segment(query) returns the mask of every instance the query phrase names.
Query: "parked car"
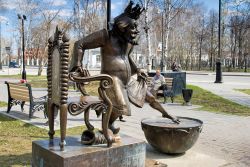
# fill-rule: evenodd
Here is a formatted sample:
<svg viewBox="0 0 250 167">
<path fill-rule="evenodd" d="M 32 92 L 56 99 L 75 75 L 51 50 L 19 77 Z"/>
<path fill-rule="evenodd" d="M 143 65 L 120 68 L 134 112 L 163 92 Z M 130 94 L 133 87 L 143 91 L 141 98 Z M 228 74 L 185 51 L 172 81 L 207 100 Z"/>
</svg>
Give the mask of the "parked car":
<svg viewBox="0 0 250 167">
<path fill-rule="evenodd" d="M 9 64 L 9 68 L 18 68 L 19 67 L 16 62 L 10 62 Z"/>
</svg>

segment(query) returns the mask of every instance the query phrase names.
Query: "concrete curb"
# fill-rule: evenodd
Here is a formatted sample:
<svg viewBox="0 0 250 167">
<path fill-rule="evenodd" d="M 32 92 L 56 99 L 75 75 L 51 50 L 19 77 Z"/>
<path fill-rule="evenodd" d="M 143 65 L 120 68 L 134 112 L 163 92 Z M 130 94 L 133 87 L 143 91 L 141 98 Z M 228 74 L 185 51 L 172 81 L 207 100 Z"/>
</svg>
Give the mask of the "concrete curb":
<svg viewBox="0 0 250 167">
<path fill-rule="evenodd" d="M 232 74 L 222 73 L 222 76 L 237 76 L 250 77 L 250 73 L 248 74 L 249 73 L 245 74 Z M 186 74 L 197 75 L 214 75 L 215 77 L 216 73 L 200 73 L 190 72 L 186 72 Z"/>
</svg>

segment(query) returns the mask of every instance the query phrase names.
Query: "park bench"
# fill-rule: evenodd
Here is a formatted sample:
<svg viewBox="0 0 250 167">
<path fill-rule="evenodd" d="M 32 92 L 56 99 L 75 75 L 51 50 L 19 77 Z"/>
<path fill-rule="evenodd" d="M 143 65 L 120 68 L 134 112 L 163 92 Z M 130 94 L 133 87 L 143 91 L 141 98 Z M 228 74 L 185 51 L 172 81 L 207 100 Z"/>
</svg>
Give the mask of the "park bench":
<svg viewBox="0 0 250 167">
<path fill-rule="evenodd" d="M 172 104 L 174 100 L 174 91 L 173 93 L 174 88 L 173 90 L 174 84 L 174 78 L 165 78 L 165 84 L 161 85 L 157 91 L 156 96 L 158 97 L 156 98 L 162 97 L 166 98 L 168 97 L 172 98 L 171 99 Z M 167 93 L 168 94 L 164 97 L 164 93 L 162 92 L 166 91 Z M 164 100 L 165 103 L 165 98 Z"/>
<path fill-rule="evenodd" d="M 174 88 L 173 90 L 174 86 L 174 78 L 172 78 L 166 77 L 165 80 L 165 84 L 161 85 L 155 93 L 152 94 L 157 98 L 157 99 L 161 97 L 164 97 L 164 95 L 163 91 L 166 90 L 167 92 L 167 94 L 165 98 L 170 97 L 171 99 L 172 104 L 174 100 L 174 90 L 173 92 Z M 151 76 L 150 78 L 149 76 L 149 80 L 152 80 Z"/>
<path fill-rule="evenodd" d="M 44 104 L 46 100 L 46 96 L 41 97 L 37 98 L 33 97 L 32 92 L 31 85 L 27 83 L 13 83 L 5 81 L 5 84 L 7 84 L 8 94 L 8 104 L 7 113 L 9 113 L 13 105 L 19 105 L 21 106 L 21 110 L 23 113 L 25 103 L 28 102 L 29 104 L 29 118 L 33 118 L 32 117 L 35 111 L 37 111 L 44 110 L 45 109 Z"/>
</svg>

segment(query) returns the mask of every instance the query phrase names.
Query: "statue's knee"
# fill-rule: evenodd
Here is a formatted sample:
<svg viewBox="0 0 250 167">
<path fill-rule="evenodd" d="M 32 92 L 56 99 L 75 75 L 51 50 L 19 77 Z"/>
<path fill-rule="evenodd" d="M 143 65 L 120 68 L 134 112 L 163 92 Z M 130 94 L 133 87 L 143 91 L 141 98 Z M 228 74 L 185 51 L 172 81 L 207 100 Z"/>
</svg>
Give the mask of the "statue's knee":
<svg viewBox="0 0 250 167">
<path fill-rule="evenodd" d="M 147 96 L 146 101 L 151 104 L 152 103 L 156 102 L 155 101 L 155 98 L 152 96 Z"/>
</svg>

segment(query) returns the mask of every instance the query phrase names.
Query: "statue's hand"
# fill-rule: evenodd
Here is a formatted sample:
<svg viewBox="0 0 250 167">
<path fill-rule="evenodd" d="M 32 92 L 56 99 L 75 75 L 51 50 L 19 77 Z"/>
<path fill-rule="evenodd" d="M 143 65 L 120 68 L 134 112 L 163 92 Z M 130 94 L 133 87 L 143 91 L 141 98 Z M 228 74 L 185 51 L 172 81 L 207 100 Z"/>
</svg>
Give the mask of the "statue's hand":
<svg viewBox="0 0 250 167">
<path fill-rule="evenodd" d="M 146 83 L 147 80 L 147 76 L 148 78 L 147 72 L 146 74 L 143 70 L 139 69 L 137 71 L 137 75 L 138 79 L 141 79 L 145 81 Z"/>
<path fill-rule="evenodd" d="M 180 122 L 180 121 L 177 117 L 170 115 L 163 115 L 163 117 L 171 119 L 173 122 L 179 124 Z"/>
<path fill-rule="evenodd" d="M 72 68 L 71 72 L 73 72 L 78 73 L 76 74 L 82 77 L 86 77 L 90 76 L 89 71 L 81 66 L 77 66 L 73 68 Z"/>
</svg>

